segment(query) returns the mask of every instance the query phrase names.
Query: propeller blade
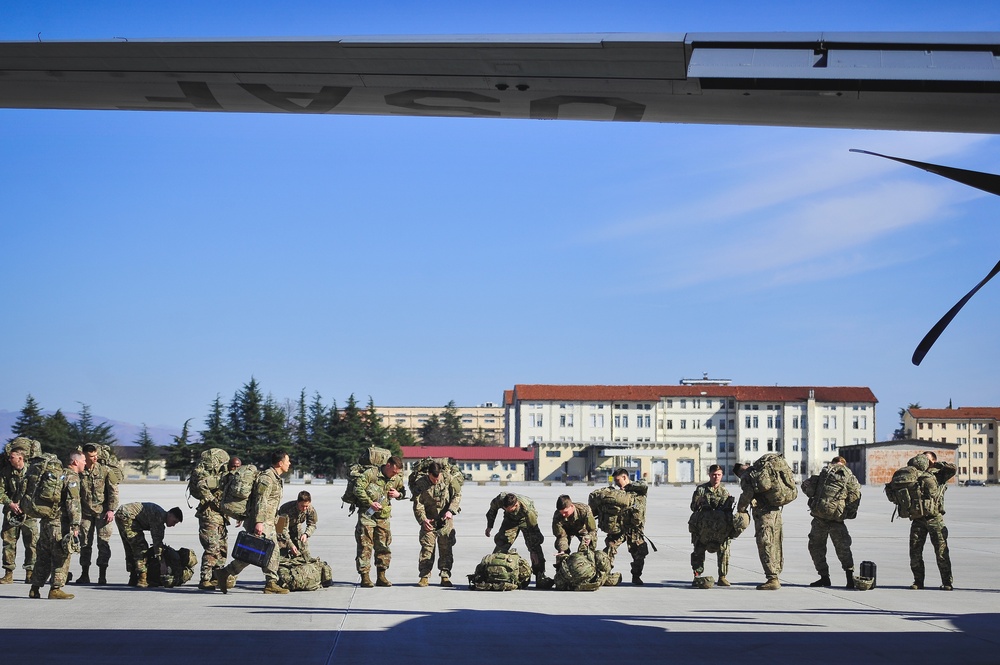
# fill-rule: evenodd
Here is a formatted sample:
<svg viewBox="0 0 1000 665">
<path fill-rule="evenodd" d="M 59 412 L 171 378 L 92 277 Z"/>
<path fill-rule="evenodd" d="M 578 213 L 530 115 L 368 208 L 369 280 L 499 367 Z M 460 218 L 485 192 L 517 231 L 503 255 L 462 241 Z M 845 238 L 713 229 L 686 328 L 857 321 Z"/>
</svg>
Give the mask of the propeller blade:
<svg viewBox="0 0 1000 665">
<path fill-rule="evenodd" d="M 937 322 L 916 347 L 911 360 L 915 366 L 919 366 L 925 356 L 932 346 L 950 323 L 964 306 L 976 293 L 983 286 L 1000 272 L 1000 262 L 998 262 L 987 276 L 981 281 L 959 301 Z"/>
<path fill-rule="evenodd" d="M 949 167 L 900 158 L 858 149 L 850 149 L 851 152 L 866 154 L 880 157 L 916 167 L 929 172 L 986 192 L 1000 196 L 1000 175 Z"/>
</svg>

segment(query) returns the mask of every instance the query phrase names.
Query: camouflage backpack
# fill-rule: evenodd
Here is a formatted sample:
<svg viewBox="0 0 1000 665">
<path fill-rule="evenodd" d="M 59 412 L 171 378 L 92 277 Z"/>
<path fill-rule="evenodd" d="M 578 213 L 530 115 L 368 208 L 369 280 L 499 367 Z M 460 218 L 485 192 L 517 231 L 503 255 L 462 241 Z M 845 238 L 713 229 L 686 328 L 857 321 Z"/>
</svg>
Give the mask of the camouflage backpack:
<svg viewBox="0 0 1000 665">
<path fill-rule="evenodd" d="M 451 464 L 448 458 L 437 458 L 425 457 L 415 463 L 407 481 L 411 496 L 416 496 L 419 492 L 417 486 L 419 479 L 426 474 L 428 469 L 432 462 L 437 462 L 441 465 L 443 472 L 447 473 L 453 491 L 460 493 L 461 489 L 464 484 L 465 477 L 457 465 Z"/>
<path fill-rule="evenodd" d="M 348 516 L 353 515 L 358 506 L 355 494 L 358 479 L 370 468 L 382 466 L 387 463 L 392 454 L 389 450 L 377 447 L 369 447 L 362 451 L 356 464 L 350 465 L 345 492 L 341 498 L 342 504 L 350 506 Z"/>
<path fill-rule="evenodd" d="M 279 585 L 292 591 L 313 591 L 325 587 L 329 587 L 332 583 L 332 569 L 326 562 L 319 559 L 313 559 L 306 561 L 298 558 L 283 559 L 279 565 L 278 574 L 278 581 Z"/>
<path fill-rule="evenodd" d="M 222 481 L 222 492 L 220 500 L 220 510 L 224 516 L 240 520 L 246 519 L 248 507 L 248 501 L 250 497 L 259 472 L 254 465 L 243 465 L 225 474 Z"/>
<path fill-rule="evenodd" d="M 798 490 L 791 470 L 783 456 L 773 453 L 769 453 L 758 458 L 747 472 L 751 480 L 755 495 L 759 497 L 771 507 L 781 507 L 793 501 L 798 496 Z"/>
<path fill-rule="evenodd" d="M 625 514 L 635 503 L 637 495 L 614 487 L 606 487 L 592 491 L 588 498 L 588 503 L 598 522 L 600 529 L 608 533 L 620 533 L 625 525 Z"/>
<path fill-rule="evenodd" d="M 802 483 L 803 492 L 809 498 L 808 505 L 811 514 L 822 519 L 840 521 L 856 518 L 859 500 L 854 502 L 849 506 L 847 502 L 848 486 L 848 471 L 845 467 L 838 465 L 833 465 L 822 470 L 818 476 L 813 476 Z"/>
<path fill-rule="evenodd" d="M 60 502 L 64 477 L 62 464 L 54 454 L 44 453 L 32 459 L 26 468 L 25 477 L 25 490 L 19 506 L 29 518 L 55 519 L 60 516 Z"/>
<path fill-rule="evenodd" d="M 923 480 L 928 476 L 933 479 L 933 475 L 916 467 L 908 465 L 897 470 L 894 474 L 890 482 L 885 485 L 885 493 L 890 502 L 894 504 L 900 517 L 911 519 L 936 516 L 940 514 L 940 500 L 942 492 L 940 487 L 933 491 L 925 490 Z"/>
<path fill-rule="evenodd" d="M 163 587 L 170 588 L 183 585 L 193 577 L 195 569 L 198 564 L 198 558 L 194 551 L 187 548 L 175 549 L 169 546 L 163 545 L 158 554 L 158 548 L 152 547 L 147 550 L 146 556 L 148 576 L 148 583 L 150 587 Z"/>
<path fill-rule="evenodd" d="M 582 550 L 563 557 L 556 570 L 555 577 L 555 588 L 559 590 L 595 590 L 600 584 L 587 584 L 594 581 L 597 576 L 597 570 L 593 552 L 589 550 Z"/>
<path fill-rule="evenodd" d="M 734 537 L 733 504 L 733 497 L 729 497 L 721 507 L 717 509 L 700 510 L 693 512 L 689 520 L 689 531 L 692 535 L 692 544 L 702 543 L 709 553 L 716 553 L 727 541 Z"/>
<path fill-rule="evenodd" d="M 506 553 L 498 552 L 486 555 L 477 566 L 475 573 L 468 576 L 471 589 L 486 591 L 508 591 L 527 587 L 531 576 L 531 569 L 530 564 L 513 550 Z"/>
<path fill-rule="evenodd" d="M 16 437 L 5 445 L 2 456 L 0 456 L 0 469 L 10 465 L 9 458 L 11 452 L 18 451 L 22 452 L 26 462 L 42 455 L 41 443 L 26 437 Z"/>
<path fill-rule="evenodd" d="M 203 480 L 209 491 L 214 494 L 219 488 L 223 477 L 226 472 L 230 456 L 225 450 L 218 448 L 211 448 L 202 452 L 199 461 L 192 469 L 189 475 L 187 489 L 188 495 L 200 501 L 210 501 L 213 497 L 200 495 L 204 492 L 199 487 Z"/>
<path fill-rule="evenodd" d="M 111 445 L 95 443 L 98 454 L 98 462 L 109 468 L 109 478 L 112 484 L 117 485 L 121 483 L 125 477 L 124 466 L 115 453 Z"/>
</svg>

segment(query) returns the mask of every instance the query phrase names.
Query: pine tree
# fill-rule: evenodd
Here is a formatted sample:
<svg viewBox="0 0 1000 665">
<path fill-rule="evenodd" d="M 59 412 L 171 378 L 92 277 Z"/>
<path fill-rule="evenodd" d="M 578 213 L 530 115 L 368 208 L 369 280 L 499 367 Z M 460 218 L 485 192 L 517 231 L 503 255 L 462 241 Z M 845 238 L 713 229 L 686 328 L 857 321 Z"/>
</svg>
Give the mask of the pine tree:
<svg viewBox="0 0 1000 665">
<path fill-rule="evenodd" d="M 182 480 L 186 479 L 198 456 L 196 450 L 197 446 L 189 442 L 189 424 L 192 419 L 188 419 L 184 424 L 180 435 L 172 435 L 173 443 L 165 448 L 165 465 L 168 473 L 179 475 Z"/>
<path fill-rule="evenodd" d="M 227 428 L 225 417 L 220 395 L 218 393 L 211 407 L 211 411 L 205 421 L 205 429 L 199 432 L 201 440 L 197 447 L 198 454 L 212 448 L 220 448 L 229 451 L 233 449 Z"/>
<path fill-rule="evenodd" d="M 334 402 L 329 411 L 323 406 L 321 395 L 317 392 L 308 406 L 307 445 L 306 458 L 309 470 L 314 474 L 332 477 L 337 473 L 337 465 L 333 447 L 333 424 L 339 420 L 339 412 Z"/>
<path fill-rule="evenodd" d="M 138 447 L 138 469 L 142 475 L 148 476 L 152 468 L 152 464 L 154 461 L 162 458 L 162 454 L 148 432 L 147 426 L 144 423 L 137 439 L 132 442 Z"/>
<path fill-rule="evenodd" d="M 270 456 L 274 451 L 281 450 L 290 453 L 292 445 L 292 432 L 288 420 L 288 414 L 284 406 L 277 403 L 269 393 L 261 408 L 261 433 L 262 437 L 259 443 L 260 452 L 256 458 L 261 462 L 262 469 L 269 465 Z"/>
<path fill-rule="evenodd" d="M 389 443 L 388 448 L 396 454 L 402 454 L 402 447 L 414 446 L 418 445 L 417 440 L 409 430 L 401 425 L 396 424 L 389 432 L 387 439 Z"/>
<path fill-rule="evenodd" d="M 348 399 L 347 403 L 337 422 L 333 424 L 332 430 L 334 434 L 332 443 L 333 457 L 338 472 L 345 472 L 349 465 L 355 462 L 363 449 L 367 446 L 364 420 L 353 393 Z"/>
<path fill-rule="evenodd" d="M 31 394 L 28 394 L 25 402 L 15 423 L 11 429 L 12 435 L 11 439 L 18 437 L 25 437 L 36 440 L 41 441 L 44 433 L 44 423 L 45 419 L 38 404 Z"/>
<path fill-rule="evenodd" d="M 107 421 L 99 425 L 94 424 L 89 405 L 81 403 L 81 409 L 78 420 L 70 425 L 70 431 L 73 442 L 76 447 L 80 448 L 87 443 L 93 443 L 114 446 L 118 443 L 111 426 Z"/>
<path fill-rule="evenodd" d="M 453 446 L 467 444 L 467 438 L 462 426 L 461 418 L 455 403 L 452 399 L 446 406 L 441 415 L 441 427 L 444 441 L 444 445 L 449 445 Z"/>
<path fill-rule="evenodd" d="M 437 446 L 446 445 L 442 427 L 440 420 L 436 414 L 432 414 L 419 429 L 419 435 L 422 446 Z"/>
<path fill-rule="evenodd" d="M 229 429 L 233 445 L 246 463 L 253 463 L 265 469 L 269 462 L 269 454 L 263 419 L 263 407 L 264 399 L 258 384 L 254 377 L 240 390 L 236 392 L 229 406 L 228 419 Z"/>
<path fill-rule="evenodd" d="M 38 439 L 41 443 L 43 452 L 50 453 L 58 456 L 60 460 L 67 461 L 68 455 L 76 449 L 71 429 L 71 425 L 60 409 L 53 414 L 45 417 L 42 432 L 42 436 Z"/>
</svg>

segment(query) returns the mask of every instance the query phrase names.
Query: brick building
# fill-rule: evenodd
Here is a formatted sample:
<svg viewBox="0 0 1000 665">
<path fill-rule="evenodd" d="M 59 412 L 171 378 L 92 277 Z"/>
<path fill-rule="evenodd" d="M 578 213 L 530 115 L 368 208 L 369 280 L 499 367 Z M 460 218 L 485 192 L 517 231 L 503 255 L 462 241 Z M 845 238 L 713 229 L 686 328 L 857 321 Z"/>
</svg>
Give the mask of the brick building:
<svg viewBox="0 0 1000 665">
<path fill-rule="evenodd" d="M 905 465 L 909 459 L 926 450 L 934 451 L 940 461 L 955 463 L 958 444 L 927 441 L 912 439 L 843 446 L 839 452 L 847 461 L 847 465 L 863 485 L 882 485 L 890 481 L 894 472 Z"/>
</svg>

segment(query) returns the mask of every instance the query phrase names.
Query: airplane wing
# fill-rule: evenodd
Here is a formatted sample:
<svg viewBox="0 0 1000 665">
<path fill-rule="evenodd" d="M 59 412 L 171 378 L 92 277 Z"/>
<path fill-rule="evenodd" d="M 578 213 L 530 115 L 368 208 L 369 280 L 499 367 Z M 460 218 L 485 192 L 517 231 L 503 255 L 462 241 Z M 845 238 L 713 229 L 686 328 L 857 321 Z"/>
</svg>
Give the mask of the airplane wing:
<svg viewBox="0 0 1000 665">
<path fill-rule="evenodd" d="M 621 34 L 471 37 L 419 37 L 158 41 L 0 42 L 0 108 L 10 108 L 309 113 L 591 120 L 766 125 L 1000 133 L 1000 33 L 816 33 L 739 33 Z"/>
</svg>

